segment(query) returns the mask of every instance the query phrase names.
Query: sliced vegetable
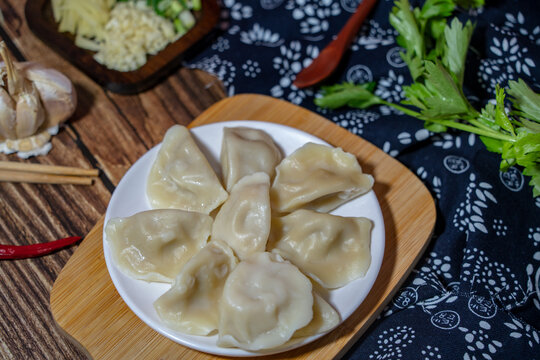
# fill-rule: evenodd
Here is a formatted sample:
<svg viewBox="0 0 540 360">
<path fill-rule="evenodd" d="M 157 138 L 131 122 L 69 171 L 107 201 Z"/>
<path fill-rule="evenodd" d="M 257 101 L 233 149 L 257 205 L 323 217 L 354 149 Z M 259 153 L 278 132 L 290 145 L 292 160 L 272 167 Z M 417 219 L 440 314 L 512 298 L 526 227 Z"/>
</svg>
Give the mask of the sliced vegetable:
<svg viewBox="0 0 540 360">
<path fill-rule="evenodd" d="M 201 4 L 200 0 L 195 1 L 189 0 L 147 0 L 147 5 L 151 7 L 157 14 L 172 21 L 178 34 L 183 34 L 193 27 L 196 21 L 195 17 L 191 11 L 201 11 Z M 129 0 L 122 0 L 125 1 Z M 134 1 L 138 0 L 131 0 Z"/>
</svg>

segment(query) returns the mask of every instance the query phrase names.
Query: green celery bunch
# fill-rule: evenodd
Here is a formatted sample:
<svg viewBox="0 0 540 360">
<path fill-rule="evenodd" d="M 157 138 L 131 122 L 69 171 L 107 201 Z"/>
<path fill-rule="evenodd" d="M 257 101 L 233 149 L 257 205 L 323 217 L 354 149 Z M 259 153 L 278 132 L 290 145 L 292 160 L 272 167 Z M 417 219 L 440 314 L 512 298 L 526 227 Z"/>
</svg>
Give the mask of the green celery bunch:
<svg viewBox="0 0 540 360">
<path fill-rule="evenodd" d="M 390 106 L 406 114 L 424 121 L 425 128 L 434 132 L 443 132 L 451 128 L 477 134 L 488 150 L 501 154 L 500 170 L 505 171 L 511 166 L 518 165 L 524 168 L 524 175 L 529 176 L 534 198 L 540 194 L 540 94 L 534 92 L 523 80 L 509 81 L 507 90 L 497 86 L 495 93 L 495 104 L 487 104 L 482 110 L 476 110 L 465 97 L 463 91 L 463 82 L 466 56 L 474 26 L 469 20 L 464 24 L 455 17 L 449 20 L 457 6 L 468 7 L 478 7 L 483 5 L 483 0 L 427 0 L 421 8 L 411 8 L 408 0 L 396 0 L 389 18 L 391 24 L 398 32 L 397 43 L 404 48 L 400 55 L 408 67 L 414 83 L 404 87 L 406 99 L 398 104 L 387 101 L 373 94 L 375 83 L 360 84 L 344 83 L 322 88 L 322 96 L 315 99 L 316 105 L 327 108 L 336 108 L 347 106 L 363 109 L 375 105 L 385 105 Z M 511 106 L 510 111 L 506 110 L 506 105 Z"/>
</svg>

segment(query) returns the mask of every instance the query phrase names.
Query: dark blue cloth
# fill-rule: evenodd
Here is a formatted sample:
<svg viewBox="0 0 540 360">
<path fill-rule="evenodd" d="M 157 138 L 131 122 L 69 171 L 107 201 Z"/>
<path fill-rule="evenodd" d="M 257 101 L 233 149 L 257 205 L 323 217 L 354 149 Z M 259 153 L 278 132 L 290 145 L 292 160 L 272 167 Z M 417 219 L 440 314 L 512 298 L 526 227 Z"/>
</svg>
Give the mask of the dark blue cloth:
<svg viewBox="0 0 540 360">
<path fill-rule="evenodd" d="M 334 111 L 318 108 L 312 103 L 318 87 L 301 90 L 292 85 L 295 75 L 337 34 L 360 0 L 223 0 L 224 13 L 222 23 L 226 28 L 208 47 L 190 61 L 189 65 L 214 74 L 223 81 L 229 94 L 256 93 L 274 96 L 308 108 L 376 145 L 411 169 L 425 184 L 436 200 L 438 216 L 434 238 L 425 254 L 396 296 L 378 319 L 348 353 L 346 359 L 540 359 L 540 197 L 534 199 L 528 181 L 519 168 L 512 168 L 506 173 L 499 172 L 499 155 L 488 152 L 477 136 L 459 132 L 436 134 L 424 130 L 422 122 L 384 106 L 361 110 L 347 108 Z M 537 0 L 489 1 L 483 9 L 458 14 L 463 18 L 470 18 L 477 23 L 467 61 L 465 92 L 473 104 L 481 106 L 494 97 L 495 83 L 505 86 L 508 80 L 522 78 L 536 91 L 540 91 L 540 5 Z M 395 41 L 396 32 L 387 19 L 394 2 L 381 0 L 369 16 L 338 70 L 324 83 L 377 81 L 377 95 L 396 103 L 403 98 L 402 86 L 411 83 L 407 68 L 399 56 L 400 49 Z"/>
</svg>

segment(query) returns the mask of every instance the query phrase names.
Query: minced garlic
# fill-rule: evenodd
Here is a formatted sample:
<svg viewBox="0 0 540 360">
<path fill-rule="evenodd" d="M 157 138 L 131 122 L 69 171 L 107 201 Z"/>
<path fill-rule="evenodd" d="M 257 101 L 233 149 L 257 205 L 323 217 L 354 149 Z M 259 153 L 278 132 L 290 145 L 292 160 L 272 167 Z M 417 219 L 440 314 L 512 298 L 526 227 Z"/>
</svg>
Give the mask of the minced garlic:
<svg viewBox="0 0 540 360">
<path fill-rule="evenodd" d="M 95 60 L 109 68 L 120 71 L 130 71 L 138 69 L 146 63 L 147 54 L 156 54 L 170 43 L 176 40 L 179 36 L 176 32 L 172 22 L 158 15 L 143 2 L 122 2 L 116 4 L 111 11 L 109 20 L 105 26 L 105 38 L 100 44 L 98 52 L 94 56 Z"/>
</svg>

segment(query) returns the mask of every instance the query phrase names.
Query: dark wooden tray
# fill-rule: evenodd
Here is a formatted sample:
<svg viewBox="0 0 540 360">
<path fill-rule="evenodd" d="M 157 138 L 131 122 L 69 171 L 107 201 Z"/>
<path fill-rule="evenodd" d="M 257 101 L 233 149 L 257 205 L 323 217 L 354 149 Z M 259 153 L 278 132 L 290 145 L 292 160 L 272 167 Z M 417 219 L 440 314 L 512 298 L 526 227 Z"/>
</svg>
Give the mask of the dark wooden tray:
<svg viewBox="0 0 540 360">
<path fill-rule="evenodd" d="M 74 43 L 74 37 L 67 33 L 61 33 L 57 30 L 58 26 L 53 17 L 50 0 L 27 0 L 25 7 L 25 16 L 29 27 L 37 37 L 67 60 L 80 69 L 100 85 L 113 92 L 125 94 L 134 94 L 149 88 L 161 80 L 180 64 L 186 51 L 205 38 L 215 27 L 219 19 L 220 10 L 216 0 L 202 0 L 202 9 L 197 18 L 197 22 L 193 28 L 175 42 L 170 44 L 156 55 L 149 56 L 146 64 L 134 71 L 126 72 L 111 70 L 100 64 L 93 59 L 93 52 L 77 47 Z"/>
</svg>

